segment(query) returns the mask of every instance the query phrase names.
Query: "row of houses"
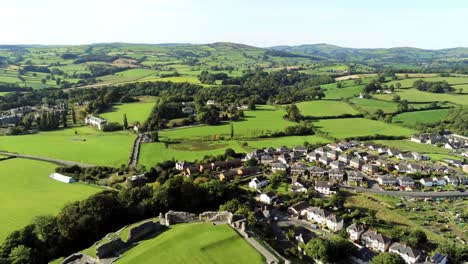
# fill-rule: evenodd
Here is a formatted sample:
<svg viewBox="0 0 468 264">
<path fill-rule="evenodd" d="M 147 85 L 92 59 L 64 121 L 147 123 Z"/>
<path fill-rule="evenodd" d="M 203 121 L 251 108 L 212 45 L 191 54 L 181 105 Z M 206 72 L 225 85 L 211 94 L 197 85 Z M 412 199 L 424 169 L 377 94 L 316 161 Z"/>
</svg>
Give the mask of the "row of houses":
<svg viewBox="0 0 468 264">
<path fill-rule="evenodd" d="M 331 231 L 336 232 L 342 229 L 344 223 L 343 219 L 328 211 L 324 209 L 318 207 L 314 207 L 310 206 L 307 202 L 302 201 L 293 205 L 288 208 L 289 213 L 306 218 L 308 220 L 316 223 L 321 226 L 326 227 Z"/>
<path fill-rule="evenodd" d="M 423 144 L 428 144 L 435 145 L 439 144 L 444 146 L 445 148 L 452 149 L 468 149 L 468 137 L 460 135 L 448 133 L 449 134 L 443 134 L 425 133 L 411 136 L 411 141 Z"/>
</svg>

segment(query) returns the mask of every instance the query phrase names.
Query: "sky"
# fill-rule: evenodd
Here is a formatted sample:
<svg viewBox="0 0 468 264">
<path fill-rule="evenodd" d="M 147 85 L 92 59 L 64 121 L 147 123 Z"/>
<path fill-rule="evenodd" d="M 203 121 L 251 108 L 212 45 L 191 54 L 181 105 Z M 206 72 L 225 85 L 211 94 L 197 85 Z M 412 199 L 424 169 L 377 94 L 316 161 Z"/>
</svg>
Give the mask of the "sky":
<svg viewBox="0 0 468 264">
<path fill-rule="evenodd" d="M 0 0 L 0 44 L 85 44 L 109 42 L 148 43 L 192 43 L 235 42 L 261 47 L 323 43 L 356 48 L 383 48 L 408 46 L 421 48 L 434 49 L 457 47 L 468 47 L 468 15 L 468 0 L 352 0 L 163 0 Z"/>
</svg>

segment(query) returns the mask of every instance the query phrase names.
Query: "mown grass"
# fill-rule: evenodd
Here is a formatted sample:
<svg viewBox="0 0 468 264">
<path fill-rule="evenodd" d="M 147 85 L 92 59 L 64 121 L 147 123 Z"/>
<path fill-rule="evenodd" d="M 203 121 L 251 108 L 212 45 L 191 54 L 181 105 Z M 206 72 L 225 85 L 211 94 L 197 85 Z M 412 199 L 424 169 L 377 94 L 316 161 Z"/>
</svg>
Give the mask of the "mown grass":
<svg viewBox="0 0 468 264">
<path fill-rule="evenodd" d="M 361 118 L 345 118 L 341 119 L 337 119 L 319 120 L 313 124 L 321 131 L 326 133 L 331 136 L 335 138 L 343 138 L 378 135 L 397 136 L 408 136 L 415 133 L 416 131 L 412 129 L 402 127 L 395 125 L 373 120 Z"/>
<path fill-rule="evenodd" d="M 348 114 L 359 114 L 356 110 L 346 103 L 341 101 L 323 100 L 318 100 L 316 101 L 309 101 L 297 103 L 297 106 L 301 112 L 302 115 L 306 116 L 319 117 L 336 116 Z"/>
<path fill-rule="evenodd" d="M 430 124 L 435 123 L 444 119 L 448 116 L 449 109 L 439 109 L 435 110 L 432 110 L 412 112 L 408 112 L 399 114 L 393 117 L 393 123 L 401 123 L 405 125 L 412 126 L 418 124 L 418 123 L 423 124 Z"/>
<path fill-rule="evenodd" d="M 161 263 L 259 263 L 264 263 L 263 257 L 252 247 L 246 242 L 232 229 L 227 225 L 217 225 L 196 223 L 172 225 L 169 230 L 164 232 L 156 237 L 142 242 L 137 246 L 124 253 L 122 257 L 116 263 L 123 264 L 129 263 L 138 264 L 152 263 L 156 260 Z"/>
<path fill-rule="evenodd" d="M 9 233 L 15 230 L 23 227 L 32 222 L 34 217 L 42 215 L 55 215 L 66 203 L 83 199 L 102 190 L 94 186 L 77 183 L 69 184 L 63 183 L 53 180 L 48 177 L 51 173 L 55 172 L 56 165 L 44 162 L 16 158 L 0 161 L 0 180 L 3 182 L 0 185 L 0 221 L 0 242 L 4 240 Z"/>
<path fill-rule="evenodd" d="M 128 123 L 129 125 L 133 123 L 138 122 L 143 123 L 150 115 L 151 111 L 155 104 L 155 102 L 137 102 L 135 103 L 119 104 L 112 106 L 112 108 L 105 112 L 100 115 L 103 118 L 109 121 L 113 122 L 117 122 L 123 125 L 123 115 L 126 114 Z"/>
<path fill-rule="evenodd" d="M 99 131 L 93 127 L 82 127 L 70 128 L 47 132 L 41 132 L 36 134 L 17 136 L 0 136 L 0 150 L 5 151 L 46 157 L 66 160 L 98 165 L 115 166 L 119 166 L 122 164 L 127 164 L 130 155 L 131 147 L 136 136 L 132 133 L 123 131 L 119 132 L 103 132 Z"/>
</svg>

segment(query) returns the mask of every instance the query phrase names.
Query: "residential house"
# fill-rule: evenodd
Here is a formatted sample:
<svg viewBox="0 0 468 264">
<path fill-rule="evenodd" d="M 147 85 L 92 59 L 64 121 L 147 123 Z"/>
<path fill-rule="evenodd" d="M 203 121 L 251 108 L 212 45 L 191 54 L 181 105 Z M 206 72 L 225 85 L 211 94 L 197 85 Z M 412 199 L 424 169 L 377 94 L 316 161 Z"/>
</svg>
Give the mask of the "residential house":
<svg viewBox="0 0 468 264">
<path fill-rule="evenodd" d="M 307 188 L 303 187 L 305 186 L 297 181 L 292 184 L 291 185 L 291 192 L 298 193 L 307 193 Z"/>
<path fill-rule="evenodd" d="M 357 171 L 347 171 L 347 181 L 350 182 L 361 182 L 363 180 L 364 176 L 361 172 Z"/>
<path fill-rule="evenodd" d="M 307 218 L 309 221 L 313 221 L 319 224 L 320 225 L 326 225 L 326 222 L 327 218 L 330 214 L 328 211 L 321 208 L 315 207 L 309 207 L 307 210 Z"/>
<path fill-rule="evenodd" d="M 302 146 L 298 146 L 300 145 L 293 147 L 293 151 L 295 152 L 299 152 L 305 154 L 307 154 L 308 150 L 306 147 Z"/>
<path fill-rule="evenodd" d="M 273 156 L 276 152 L 277 151 L 273 148 L 271 147 L 267 147 L 269 148 L 264 149 L 264 152 L 268 155 Z"/>
<path fill-rule="evenodd" d="M 379 154 L 383 154 L 387 153 L 388 149 L 387 147 L 382 146 L 377 149 L 377 150 Z"/>
<path fill-rule="evenodd" d="M 441 186 L 446 185 L 446 180 L 442 177 L 433 177 L 433 185 L 436 186 Z"/>
<path fill-rule="evenodd" d="M 338 158 L 339 153 L 336 151 L 335 150 L 331 150 L 331 151 L 326 152 L 326 156 L 331 159 L 333 160 L 337 160 Z"/>
<path fill-rule="evenodd" d="M 280 162 L 276 162 L 271 164 L 271 168 L 272 172 L 281 171 L 286 171 L 287 169 L 287 165 Z"/>
<path fill-rule="evenodd" d="M 264 203 L 269 205 L 272 204 L 276 203 L 278 200 L 278 198 L 276 194 L 272 192 L 266 192 L 268 193 L 264 193 L 260 194 L 259 199 L 260 202 Z"/>
<path fill-rule="evenodd" d="M 342 182 L 344 179 L 344 171 L 343 173 L 340 169 L 334 168 L 335 169 L 331 169 L 328 174 L 329 174 L 329 177 L 330 181 L 338 182 Z"/>
<path fill-rule="evenodd" d="M 342 161 L 334 160 L 336 161 L 332 161 L 330 164 L 330 167 L 333 169 L 343 169 L 345 167 L 345 163 L 341 162 Z"/>
<path fill-rule="evenodd" d="M 434 184 L 432 178 L 422 178 L 424 179 L 420 179 L 421 186 L 422 184 L 425 187 L 432 187 Z"/>
<path fill-rule="evenodd" d="M 389 248 L 391 240 L 386 237 L 374 231 L 370 230 L 368 230 L 361 235 L 361 241 L 363 245 L 371 249 L 381 252 L 385 252 Z"/>
<path fill-rule="evenodd" d="M 185 161 L 178 161 L 175 166 L 176 170 L 183 171 L 185 171 L 189 166 L 193 166 L 193 164 Z"/>
<path fill-rule="evenodd" d="M 303 156 L 304 158 L 304 153 L 300 152 L 293 151 L 292 153 L 291 151 L 290 155 L 289 153 L 291 161 L 293 161 L 294 162 L 300 160 Z"/>
<path fill-rule="evenodd" d="M 346 164 L 349 164 L 352 157 L 350 155 L 346 154 L 341 154 L 340 156 L 339 154 L 338 161 L 342 162 Z"/>
<path fill-rule="evenodd" d="M 422 168 L 420 164 L 416 163 L 410 163 L 407 165 L 408 171 L 406 172 L 413 173 L 417 173 L 422 171 Z"/>
<path fill-rule="evenodd" d="M 308 211 L 306 210 L 311 207 L 307 202 L 303 201 L 296 203 L 289 207 L 288 208 L 288 212 L 291 214 L 298 216 L 306 216 Z"/>
<path fill-rule="evenodd" d="M 378 166 L 375 166 L 377 165 L 367 163 L 362 166 L 362 171 L 368 174 L 373 174 L 377 172 L 378 170 Z"/>
<path fill-rule="evenodd" d="M 428 160 L 431 158 L 426 155 L 421 154 L 416 152 L 411 152 L 411 153 L 413 157 L 413 159 L 418 160 Z"/>
<path fill-rule="evenodd" d="M 333 231 L 336 232 L 342 229 L 343 227 L 344 220 L 340 218 L 334 214 L 330 214 L 327 218 L 326 221 L 326 225 L 328 229 Z"/>
<path fill-rule="evenodd" d="M 406 263 L 411 264 L 413 264 L 417 262 L 421 256 L 421 253 L 417 250 L 415 250 L 408 246 L 395 242 L 397 243 L 394 243 L 390 246 L 389 251 L 390 253 L 394 253 L 399 255 L 404 259 Z"/>
<path fill-rule="evenodd" d="M 268 185 L 269 184 L 269 180 L 263 177 L 254 177 L 249 183 L 249 187 L 254 189 L 258 190 Z"/>
<path fill-rule="evenodd" d="M 331 159 L 326 156 L 323 156 L 319 158 L 319 162 L 325 165 L 327 165 L 333 160 Z"/>
<path fill-rule="evenodd" d="M 237 170 L 228 170 L 221 172 L 219 175 L 219 180 L 222 181 L 229 181 L 233 179 L 234 179 L 235 176 L 238 176 L 238 174 Z"/>
<path fill-rule="evenodd" d="M 315 186 L 315 190 L 320 193 L 322 194 L 329 195 L 337 192 L 335 191 L 333 191 L 330 183 L 326 181 L 318 181 Z"/>
<path fill-rule="evenodd" d="M 231 159 L 233 160 L 221 161 L 211 163 L 211 169 L 214 170 L 220 170 L 236 168 L 240 167 L 242 165 L 242 161 L 239 159 Z"/>
<path fill-rule="evenodd" d="M 363 157 L 364 161 L 369 162 L 375 161 L 378 160 L 379 157 L 376 155 L 369 154 L 364 156 Z"/>
<path fill-rule="evenodd" d="M 261 164 L 266 165 L 270 164 L 274 162 L 274 158 L 272 156 L 268 155 L 263 155 L 262 157 L 261 155 L 260 162 Z"/>
<path fill-rule="evenodd" d="M 324 156 L 326 152 L 324 149 L 324 148 L 321 147 L 316 149 L 315 148 L 314 152 L 322 156 Z"/>
<path fill-rule="evenodd" d="M 291 151 L 288 147 L 284 146 L 282 146 L 278 148 L 277 151 L 277 152 L 281 154 L 290 153 Z"/>
<path fill-rule="evenodd" d="M 382 175 L 384 176 L 380 176 L 377 178 L 377 182 L 382 186 L 390 186 L 395 185 L 396 181 L 395 177 L 386 175 Z"/>
<path fill-rule="evenodd" d="M 295 163 L 297 164 L 293 164 L 290 169 L 291 174 L 300 175 L 304 175 L 306 173 L 307 167 L 307 166 L 301 163 Z"/>
<path fill-rule="evenodd" d="M 257 167 L 244 167 L 237 169 L 237 172 L 240 177 L 244 177 L 256 174 L 258 171 Z"/>
<path fill-rule="evenodd" d="M 364 164 L 363 160 L 359 159 L 360 158 L 350 159 L 350 163 L 349 165 L 354 168 L 360 170 Z"/>
<path fill-rule="evenodd" d="M 321 156 L 321 155 L 314 152 L 311 152 L 306 155 L 306 159 L 310 162 L 318 161 Z"/>
<path fill-rule="evenodd" d="M 352 224 L 346 228 L 347 233 L 348 233 L 351 240 L 353 241 L 357 241 L 360 239 L 361 235 L 365 230 L 363 226 L 362 225 L 354 224 L 354 223 Z"/>
<path fill-rule="evenodd" d="M 400 154 L 402 152 L 399 150 L 394 148 L 390 148 L 387 150 L 387 154 L 390 156 L 396 156 Z"/>
<path fill-rule="evenodd" d="M 399 154 L 395 156 L 398 158 L 404 160 L 408 160 L 413 159 L 413 155 L 409 152 L 401 152 L 403 153 L 399 153 Z"/>
<path fill-rule="evenodd" d="M 324 176 L 325 171 L 320 167 L 316 166 L 313 166 L 308 168 L 309 175 L 313 177 L 320 177 Z"/>
<path fill-rule="evenodd" d="M 410 177 L 404 176 L 406 177 L 399 177 L 398 179 L 398 183 L 400 187 L 413 187 L 414 185 L 414 180 Z"/>
<path fill-rule="evenodd" d="M 289 163 L 289 162 L 291 159 L 290 155 L 287 153 L 282 154 L 278 155 L 277 160 L 285 164 Z"/>
</svg>

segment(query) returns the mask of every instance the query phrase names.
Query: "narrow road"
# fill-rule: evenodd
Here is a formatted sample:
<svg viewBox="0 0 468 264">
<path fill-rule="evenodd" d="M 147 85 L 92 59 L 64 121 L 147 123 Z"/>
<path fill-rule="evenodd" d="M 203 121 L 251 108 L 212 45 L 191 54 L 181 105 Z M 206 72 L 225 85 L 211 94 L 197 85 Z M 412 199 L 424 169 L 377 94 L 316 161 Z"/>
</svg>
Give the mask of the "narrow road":
<svg viewBox="0 0 468 264">
<path fill-rule="evenodd" d="M 132 150 L 132 153 L 130 158 L 129 167 L 131 167 L 136 168 L 136 167 L 138 163 L 140 148 L 143 136 L 143 135 L 141 132 L 135 140 L 134 143 Z"/>
<path fill-rule="evenodd" d="M 433 191 L 429 192 L 414 192 L 394 191 L 390 191 L 371 189 L 363 188 L 359 187 L 345 186 L 341 185 L 340 188 L 351 190 L 354 190 L 358 192 L 362 192 L 394 196 L 399 197 L 403 197 L 426 198 L 451 198 L 464 197 L 468 197 L 468 192 L 452 191 L 437 192 Z"/>
<path fill-rule="evenodd" d="M 90 167 L 94 167 L 95 165 L 77 162 L 64 160 L 51 158 L 38 156 L 22 154 L 6 152 L 0 151 L 0 155 L 14 157 L 29 159 L 43 161 L 49 162 L 64 166 L 78 166 L 84 168 Z"/>
</svg>

